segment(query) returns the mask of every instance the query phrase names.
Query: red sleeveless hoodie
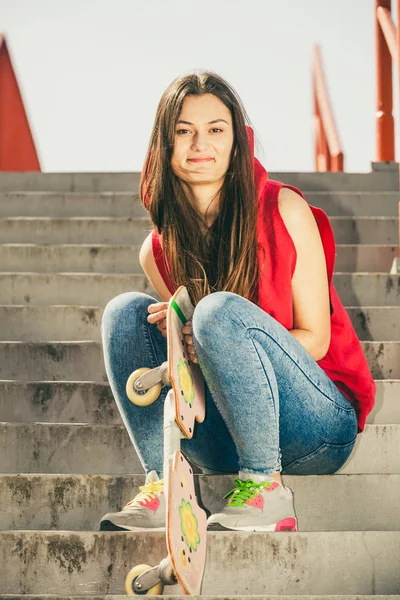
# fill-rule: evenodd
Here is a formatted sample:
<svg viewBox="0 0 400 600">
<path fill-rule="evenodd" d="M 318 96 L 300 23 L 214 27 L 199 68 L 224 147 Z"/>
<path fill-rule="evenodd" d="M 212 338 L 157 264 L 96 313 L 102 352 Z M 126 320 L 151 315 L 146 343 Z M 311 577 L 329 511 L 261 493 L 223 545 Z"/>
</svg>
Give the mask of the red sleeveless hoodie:
<svg viewBox="0 0 400 600">
<path fill-rule="evenodd" d="M 258 257 L 260 272 L 258 287 L 258 306 L 267 312 L 289 330 L 293 329 L 292 287 L 291 282 L 296 267 L 296 248 L 281 216 L 278 206 L 278 195 L 282 187 L 289 187 L 307 201 L 301 191 L 295 187 L 278 181 L 268 179 L 268 173 L 254 155 L 254 141 L 253 130 L 247 125 L 247 132 L 254 162 L 254 172 L 258 193 L 259 209 L 257 227 Z M 359 432 L 364 429 L 366 418 L 374 405 L 376 385 L 371 373 L 361 345 L 347 312 L 341 302 L 332 281 L 336 251 L 334 235 L 328 216 L 319 208 L 309 205 L 318 226 L 325 254 L 330 293 L 331 313 L 331 340 L 327 354 L 317 363 L 338 388 L 352 403 L 357 413 Z M 178 287 L 173 283 L 171 266 L 167 254 L 165 257 L 169 272 L 165 269 L 163 258 L 162 237 L 154 228 L 152 235 L 152 245 L 154 258 L 160 274 L 172 295 Z M 143 203 L 147 207 L 148 198 L 147 194 Z"/>
</svg>

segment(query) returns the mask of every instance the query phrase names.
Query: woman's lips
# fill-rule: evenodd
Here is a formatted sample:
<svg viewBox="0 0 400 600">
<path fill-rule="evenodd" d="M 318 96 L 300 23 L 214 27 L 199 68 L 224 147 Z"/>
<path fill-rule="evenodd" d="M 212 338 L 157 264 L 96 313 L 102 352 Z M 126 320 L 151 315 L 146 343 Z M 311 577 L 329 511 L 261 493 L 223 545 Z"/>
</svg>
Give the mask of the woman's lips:
<svg viewBox="0 0 400 600">
<path fill-rule="evenodd" d="M 207 162 L 215 160 L 212 158 L 198 158 L 196 159 L 188 159 L 188 161 L 193 162 Z"/>
</svg>

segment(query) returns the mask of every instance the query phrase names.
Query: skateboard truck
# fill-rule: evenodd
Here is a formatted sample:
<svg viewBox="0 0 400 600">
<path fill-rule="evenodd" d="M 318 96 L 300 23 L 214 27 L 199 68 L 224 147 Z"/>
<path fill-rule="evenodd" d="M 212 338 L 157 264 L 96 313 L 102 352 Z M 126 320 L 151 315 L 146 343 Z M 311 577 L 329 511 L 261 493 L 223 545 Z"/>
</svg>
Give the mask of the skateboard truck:
<svg viewBox="0 0 400 600">
<path fill-rule="evenodd" d="M 142 406 L 146 406 L 153 403 L 158 398 L 163 386 L 170 386 L 171 384 L 168 373 L 168 361 L 164 361 L 160 366 L 152 369 L 146 368 L 141 368 L 134 371 L 127 380 L 126 387 L 126 392 L 129 399 L 135 404 Z"/>
<path fill-rule="evenodd" d="M 152 567 L 145 565 L 140 565 L 136 568 L 141 574 L 135 576 L 132 582 L 130 582 L 131 589 L 136 595 L 149 594 L 151 588 L 160 587 L 160 583 L 164 585 L 175 585 L 177 582 L 169 557 L 165 557 L 158 566 Z"/>
</svg>

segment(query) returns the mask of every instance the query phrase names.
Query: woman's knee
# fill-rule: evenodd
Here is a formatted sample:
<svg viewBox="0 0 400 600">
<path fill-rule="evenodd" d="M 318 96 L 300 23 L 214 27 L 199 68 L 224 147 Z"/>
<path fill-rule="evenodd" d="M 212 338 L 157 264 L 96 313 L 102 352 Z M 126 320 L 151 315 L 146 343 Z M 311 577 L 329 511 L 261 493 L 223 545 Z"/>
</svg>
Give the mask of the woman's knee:
<svg viewBox="0 0 400 600">
<path fill-rule="evenodd" d="M 150 296 L 141 292 L 125 292 L 111 299 L 105 307 L 103 313 L 101 324 L 101 331 L 103 335 L 116 327 L 123 325 L 127 327 L 131 326 L 145 313 L 147 314 L 148 305 L 158 301 Z"/>
<path fill-rule="evenodd" d="M 199 334 L 216 330 L 214 328 L 222 324 L 226 314 L 228 313 L 229 309 L 239 296 L 236 294 L 229 292 L 215 292 L 202 298 L 198 303 L 195 308 L 192 319 L 193 332 Z"/>
</svg>

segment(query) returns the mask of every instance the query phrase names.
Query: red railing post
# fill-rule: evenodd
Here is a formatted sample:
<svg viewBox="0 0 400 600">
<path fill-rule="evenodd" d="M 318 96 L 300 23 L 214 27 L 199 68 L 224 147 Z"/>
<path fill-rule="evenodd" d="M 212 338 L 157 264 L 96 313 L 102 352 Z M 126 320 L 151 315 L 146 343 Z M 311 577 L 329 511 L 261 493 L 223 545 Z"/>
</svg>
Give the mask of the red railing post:
<svg viewBox="0 0 400 600">
<path fill-rule="evenodd" d="M 376 66 L 377 93 L 376 100 L 377 107 L 376 120 L 376 149 L 377 161 L 395 161 L 395 155 L 394 130 L 393 105 L 392 66 L 392 56 L 381 25 L 378 10 L 382 9 L 391 12 L 391 0 L 375 0 Z"/>
<path fill-rule="evenodd" d="M 339 172 L 344 170 L 344 157 L 335 120 L 326 82 L 319 48 L 316 44 L 313 49 L 313 65 L 312 76 L 314 107 L 314 135 L 315 165 L 316 171 L 322 172 L 327 171 L 332 171 Z"/>
</svg>

